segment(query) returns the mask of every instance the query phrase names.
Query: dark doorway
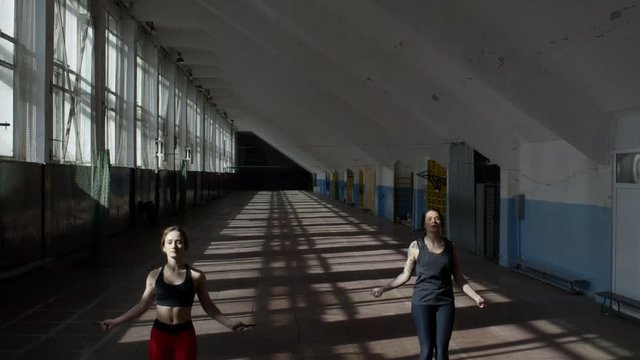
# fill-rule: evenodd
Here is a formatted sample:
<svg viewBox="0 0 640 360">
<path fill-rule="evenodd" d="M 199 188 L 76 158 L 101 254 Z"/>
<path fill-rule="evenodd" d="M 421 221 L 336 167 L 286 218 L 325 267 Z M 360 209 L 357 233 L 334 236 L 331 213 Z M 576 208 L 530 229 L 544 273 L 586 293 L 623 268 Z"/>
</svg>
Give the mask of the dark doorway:
<svg viewBox="0 0 640 360">
<path fill-rule="evenodd" d="M 490 160 L 477 151 L 474 151 L 474 160 L 476 192 L 476 254 L 481 255 L 490 260 L 497 262 L 499 259 L 499 229 L 500 211 L 499 207 L 500 201 L 500 166 L 490 163 Z"/>
<path fill-rule="evenodd" d="M 293 161 L 252 132 L 237 132 L 237 164 L 238 182 L 235 189 L 244 190 L 312 190 L 313 179 L 312 174 Z"/>
</svg>

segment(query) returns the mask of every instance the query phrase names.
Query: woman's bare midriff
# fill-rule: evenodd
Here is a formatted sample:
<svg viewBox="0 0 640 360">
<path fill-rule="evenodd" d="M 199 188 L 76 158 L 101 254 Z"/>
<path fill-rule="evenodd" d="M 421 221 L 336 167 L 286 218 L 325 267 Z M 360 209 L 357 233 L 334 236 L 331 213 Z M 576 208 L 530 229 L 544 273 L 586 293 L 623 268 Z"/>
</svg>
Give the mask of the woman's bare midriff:
<svg viewBox="0 0 640 360">
<path fill-rule="evenodd" d="M 163 306 L 157 305 L 157 319 L 161 322 L 166 324 L 173 325 L 184 323 L 191 320 L 191 307 L 175 307 Z"/>
</svg>

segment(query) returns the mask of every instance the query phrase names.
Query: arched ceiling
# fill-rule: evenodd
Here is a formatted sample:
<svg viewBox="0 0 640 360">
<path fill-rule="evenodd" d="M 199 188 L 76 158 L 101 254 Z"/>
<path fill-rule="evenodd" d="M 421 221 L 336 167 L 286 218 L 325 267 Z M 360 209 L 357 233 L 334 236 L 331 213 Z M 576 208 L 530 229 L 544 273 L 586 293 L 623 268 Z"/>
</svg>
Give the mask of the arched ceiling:
<svg viewBox="0 0 640 360">
<path fill-rule="evenodd" d="M 640 6 L 633 1 L 568 0 L 554 1 L 508 0 L 499 1 L 353 0 L 133 0 L 130 8 L 136 20 L 154 23 L 156 41 L 171 52 L 180 52 L 198 84 L 210 89 L 216 103 L 228 113 L 239 130 L 254 132 L 310 171 L 373 165 L 391 166 L 396 160 L 419 165 L 428 156 L 446 164 L 449 144 L 463 140 L 499 165 L 506 163 L 514 144 L 563 139 L 597 163 L 608 163 L 612 114 L 640 107 L 640 51 Z"/>
</svg>

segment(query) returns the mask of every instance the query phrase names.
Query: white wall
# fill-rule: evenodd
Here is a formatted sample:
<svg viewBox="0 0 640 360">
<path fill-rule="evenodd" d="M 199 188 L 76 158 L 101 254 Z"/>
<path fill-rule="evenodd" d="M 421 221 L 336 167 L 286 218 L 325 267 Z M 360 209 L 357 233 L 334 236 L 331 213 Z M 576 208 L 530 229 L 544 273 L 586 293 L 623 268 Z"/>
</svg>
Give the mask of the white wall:
<svg viewBox="0 0 640 360">
<path fill-rule="evenodd" d="M 615 120 L 614 143 L 614 150 L 623 150 L 640 149 L 640 109 L 638 111 L 634 113 L 620 114 L 617 120 Z"/>
<path fill-rule="evenodd" d="M 527 200 L 537 200 L 553 202 L 568 203 L 611 207 L 611 167 L 599 165 L 590 160 L 580 152 L 563 140 L 557 140 L 521 145 L 519 155 L 519 192 L 525 194 Z"/>
<path fill-rule="evenodd" d="M 512 172 L 511 176 L 518 176 L 519 193 L 525 195 L 523 218 L 518 219 L 516 215 L 515 202 L 511 201 L 513 208 L 506 219 L 507 246 L 509 258 L 521 259 L 544 266 L 574 273 L 588 281 L 586 291 L 593 292 L 611 289 L 612 208 L 611 166 L 607 165 L 598 165 L 563 140 L 520 145 L 519 154 L 519 171 Z M 602 141 L 607 141 L 605 134 Z"/>
<path fill-rule="evenodd" d="M 394 200 L 393 196 L 394 176 L 394 170 L 380 165 L 377 169 L 376 198 L 376 215 L 392 220 L 393 218 L 393 204 Z"/>
<path fill-rule="evenodd" d="M 377 170 L 378 177 L 377 180 L 377 186 L 385 186 L 393 188 L 394 184 L 394 170 L 383 166 L 379 166 Z"/>
</svg>

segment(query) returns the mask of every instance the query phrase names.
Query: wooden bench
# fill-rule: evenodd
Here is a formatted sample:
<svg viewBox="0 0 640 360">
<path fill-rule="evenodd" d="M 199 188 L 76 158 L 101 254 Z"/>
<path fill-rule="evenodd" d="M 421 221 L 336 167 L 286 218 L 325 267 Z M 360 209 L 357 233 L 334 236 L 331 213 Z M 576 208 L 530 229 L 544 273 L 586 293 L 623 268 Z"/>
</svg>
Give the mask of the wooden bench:
<svg viewBox="0 0 640 360">
<path fill-rule="evenodd" d="M 622 314 L 620 310 L 620 303 L 639 309 L 640 309 L 640 301 L 615 293 L 611 291 L 605 291 L 601 292 L 597 292 L 596 295 L 603 298 L 601 309 L 602 314 L 608 315 L 613 313 Z M 617 310 L 613 306 L 615 301 Z M 607 301 L 609 302 L 609 307 L 606 306 Z"/>
<path fill-rule="evenodd" d="M 575 294 L 582 294 L 581 287 L 587 285 L 588 281 L 582 277 L 572 273 L 558 269 L 554 269 L 541 265 L 521 260 L 514 270 L 524 275 L 537 279 L 565 290 L 570 293 Z"/>
</svg>

